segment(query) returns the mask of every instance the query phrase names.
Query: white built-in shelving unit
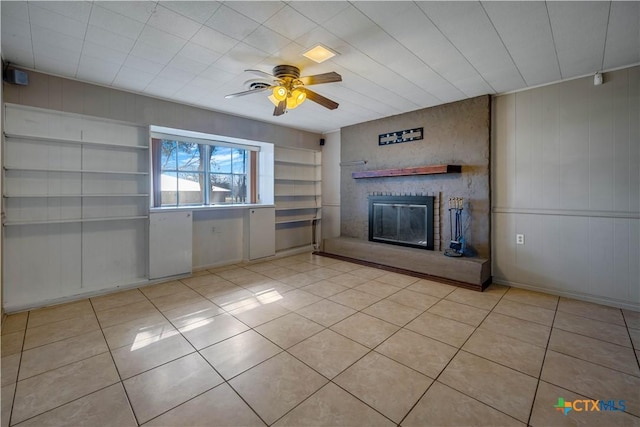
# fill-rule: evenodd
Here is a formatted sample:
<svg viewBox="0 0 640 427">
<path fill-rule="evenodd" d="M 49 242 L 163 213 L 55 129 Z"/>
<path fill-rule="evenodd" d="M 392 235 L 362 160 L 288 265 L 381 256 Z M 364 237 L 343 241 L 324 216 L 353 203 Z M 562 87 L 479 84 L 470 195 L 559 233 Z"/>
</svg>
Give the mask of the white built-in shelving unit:
<svg viewBox="0 0 640 427">
<path fill-rule="evenodd" d="M 297 247 L 308 246 L 317 241 L 316 235 L 321 217 L 321 152 L 317 151 L 279 147 L 275 147 L 275 166 L 276 250 L 281 251 Z"/>
<path fill-rule="evenodd" d="M 148 131 L 146 127 L 87 116 L 6 103 L 4 111 L 5 121 L 3 140 L 3 210 L 2 224 L 4 228 L 4 292 L 7 305 L 19 306 L 23 303 L 38 303 L 62 298 L 85 291 L 103 289 L 146 280 L 150 180 L 149 167 Z"/>
</svg>

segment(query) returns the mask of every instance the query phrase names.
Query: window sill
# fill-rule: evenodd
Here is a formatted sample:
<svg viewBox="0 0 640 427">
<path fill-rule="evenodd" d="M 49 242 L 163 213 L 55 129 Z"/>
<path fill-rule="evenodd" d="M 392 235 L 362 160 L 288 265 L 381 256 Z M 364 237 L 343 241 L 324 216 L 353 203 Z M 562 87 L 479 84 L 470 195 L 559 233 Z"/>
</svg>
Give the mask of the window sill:
<svg viewBox="0 0 640 427">
<path fill-rule="evenodd" d="M 196 211 L 219 210 L 225 210 L 259 208 L 272 208 L 276 206 L 273 204 L 219 204 L 221 205 L 193 206 L 183 206 L 177 207 L 173 206 L 169 207 L 154 207 L 150 208 L 150 213 L 168 212 L 181 211 Z"/>
</svg>

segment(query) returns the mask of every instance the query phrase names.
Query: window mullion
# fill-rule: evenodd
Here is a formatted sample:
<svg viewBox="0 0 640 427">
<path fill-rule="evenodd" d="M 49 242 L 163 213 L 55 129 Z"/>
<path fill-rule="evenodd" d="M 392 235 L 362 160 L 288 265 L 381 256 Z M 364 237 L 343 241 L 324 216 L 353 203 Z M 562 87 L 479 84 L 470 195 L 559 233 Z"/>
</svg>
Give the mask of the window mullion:
<svg viewBox="0 0 640 427">
<path fill-rule="evenodd" d="M 200 144 L 201 150 L 204 150 L 204 155 L 203 176 L 203 189 L 204 193 L 203 202 L 204 205 L 210 205 L 210 193 L 211 193 L 209 188 L 210 184 L 210 175 L 209 177 L 210 169 L 210 160 L 209 162 L 211 146 L 207 144 Z"/>
</svg>

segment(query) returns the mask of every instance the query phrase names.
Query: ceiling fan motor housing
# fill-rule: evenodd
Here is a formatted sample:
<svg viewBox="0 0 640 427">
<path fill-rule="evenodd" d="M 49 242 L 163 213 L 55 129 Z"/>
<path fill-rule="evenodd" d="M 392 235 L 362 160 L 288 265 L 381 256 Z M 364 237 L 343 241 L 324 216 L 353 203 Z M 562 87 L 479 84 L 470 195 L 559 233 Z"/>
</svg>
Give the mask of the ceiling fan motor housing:
<svg viewBox="0 0 640 427">
<path fill-rule="evenodd" d="M 300 72 L 299 68 L 291 65 L 278 65 L 273 68 L 273 74 L 276 78 L 281 79 L 288 79 L 297 80 L 300 76 Z"/>
</svg>

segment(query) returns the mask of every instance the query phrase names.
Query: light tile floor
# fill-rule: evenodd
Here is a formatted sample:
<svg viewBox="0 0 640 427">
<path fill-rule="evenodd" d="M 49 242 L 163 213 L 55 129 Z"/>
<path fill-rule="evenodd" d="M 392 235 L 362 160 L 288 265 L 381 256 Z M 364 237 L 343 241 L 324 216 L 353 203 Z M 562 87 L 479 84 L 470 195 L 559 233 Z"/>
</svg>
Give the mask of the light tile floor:
<svg viewBox="0 0 640 427">
<path fill-rule="evenodd" d="M 281 426 L 328 425 L 402 426 L 485 425 L 489 426 L 640 425 L 640 313 L 496 285 L 482 293 L 310 254 L 306 254 L 258 264 L 236 265 L 197 273 L 189 278 L 9 316 L 2 328 L 2 427 L 75 425 L 96 426 L 274 425 Z M 571 411 L 566 415 L 555 409 L 559 397 L 571 402 L 586 399 L 624 401 L 625 411 Z"/>
</svg>

